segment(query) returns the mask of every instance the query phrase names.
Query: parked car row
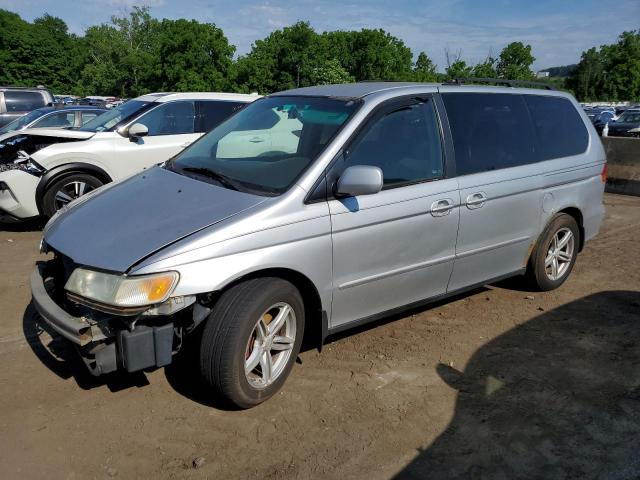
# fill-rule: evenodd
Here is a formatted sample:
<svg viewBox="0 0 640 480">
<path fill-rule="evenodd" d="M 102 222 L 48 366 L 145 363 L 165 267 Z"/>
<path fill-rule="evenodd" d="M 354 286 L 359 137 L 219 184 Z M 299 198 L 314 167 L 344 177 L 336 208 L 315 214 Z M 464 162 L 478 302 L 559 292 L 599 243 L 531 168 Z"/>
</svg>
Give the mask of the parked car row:
<svg viewBox="0 0 640 480">
<path fill-rule="evenodd" d="M 122 369 L 130 372 L 167 365 L 192 340 L 198 347 L 200 373 L 212 393 L 246 409 L 272 397 L 282 386 L 293 367 L 304 337 L 321 346 L 327 335 L 504 278 L 524 274 L 540 290 L 556 289 L 567 279 L 585 242 L 597 234 L 604 214 L 602 200 L 606 174 L 605 153 L 588 118 L 572 96 L 557 91 L 453 84 L 360 83 L 295 89 L 260 98 L 217 94 L 154 94 L 133 99 L 75 130 L 25 130 L 4 143 L 3 159 L 20 160 L 0 175 L 0 207 L 22 217 L 42 213 L 53 216 L 43 231 L 41 250 L 53 257 L 40 263 L 30 279 L 34 306 L 50 327 L 76 346 L 91 373 L 98 375 Z"/>
<path fill-rule="evenodd" d="M 68 105 L 56 105 L 36 109 L 12 121 L 0 128 L 0 143 L 6 134 L 29 128 L 79 128 L 108 110 L 103 108 Z"/>
<path fill-rule="evenodd" d="M 599 135 L 604 136 L 614 136 L 633 137 L 640 138 L 640 121 L 638 121 L 638 114 L 640 114 L 640 106 L 638 107 L 627 107 L 623 109 L 614 109 L 614 107 L 599 107 L 585 108 L 585 112 L 591 121 Z"/>
</svg>

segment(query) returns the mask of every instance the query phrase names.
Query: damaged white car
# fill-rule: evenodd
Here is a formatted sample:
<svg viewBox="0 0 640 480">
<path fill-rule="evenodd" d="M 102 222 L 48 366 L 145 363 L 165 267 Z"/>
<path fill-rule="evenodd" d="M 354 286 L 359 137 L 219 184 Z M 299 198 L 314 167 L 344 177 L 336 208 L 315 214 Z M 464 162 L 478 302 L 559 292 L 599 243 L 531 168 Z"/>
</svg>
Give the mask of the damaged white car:
<svg viewBox="0 0 640 480">
<path fill-rule="evenodd" d="M 76 130 L 44 129 L 30 129 L 14 132 L 0 137 L 0 220 L 22 220 L 42 215 L 49 217 L 74 199 L 109 182 L 121 180 L 175 155 L 243 106 L 257 99 L 257 95 L 222 93 L 154 93 L 133 99 L 108 111 Z"/>
</svg>

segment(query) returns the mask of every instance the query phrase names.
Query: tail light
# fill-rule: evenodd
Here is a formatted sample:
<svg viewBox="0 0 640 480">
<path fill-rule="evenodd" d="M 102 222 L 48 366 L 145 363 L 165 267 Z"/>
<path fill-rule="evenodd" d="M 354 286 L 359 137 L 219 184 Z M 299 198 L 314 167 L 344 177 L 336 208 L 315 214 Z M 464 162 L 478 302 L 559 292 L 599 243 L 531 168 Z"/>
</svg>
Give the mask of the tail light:
<svg viewBox="0 0 640 480">
<path fill-rule="evenodd" d="M 601 181 L 604 183 L 606 183 L 607 177 L 607 173 L 608 167 L 607 163 L 605 163 L 602 170 L 601 175 L 600 173 Z"/>
</svg>

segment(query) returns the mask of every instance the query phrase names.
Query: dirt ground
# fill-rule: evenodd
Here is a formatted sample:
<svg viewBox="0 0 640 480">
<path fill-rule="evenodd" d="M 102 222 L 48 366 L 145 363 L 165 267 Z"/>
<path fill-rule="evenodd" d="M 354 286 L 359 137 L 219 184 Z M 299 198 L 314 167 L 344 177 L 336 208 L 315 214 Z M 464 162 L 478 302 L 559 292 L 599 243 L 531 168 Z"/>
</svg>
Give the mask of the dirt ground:
<svg viewBox="0 0 640 480">
<path fill-rule="evenodd" d="M 38 329 L 30 302 L 28 275 L 38 255 L 39 231 L 23 227 L 0 230 L 0 476 L 7 479 L 170 478 L 270 478 L 377 479 L 396 478 L 545 479 L 640 479 L 640 198 L 606 195 L 607 219 L 599 236 L 586 246 L 569 281 L 556 292 L 531 293 L 514 280 L 493 285 L 443 303 L 336 337 L 321 352 L 305 351 L 280 395 L 249 411 L 226 411 L 200 387 L 196 375 L 178 367 L 190 366 L 187 357 L 169 368 L 138 375 L 114 375 L 105 380 L 92 378 L 67 344 Z"/>
</svg>

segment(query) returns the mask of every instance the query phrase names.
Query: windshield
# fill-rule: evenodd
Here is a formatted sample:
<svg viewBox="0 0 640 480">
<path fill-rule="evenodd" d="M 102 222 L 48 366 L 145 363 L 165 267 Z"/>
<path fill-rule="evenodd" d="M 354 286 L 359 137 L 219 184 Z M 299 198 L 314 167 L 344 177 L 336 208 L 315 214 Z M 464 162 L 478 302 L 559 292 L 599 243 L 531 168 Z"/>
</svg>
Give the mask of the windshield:
<svg viewBox="0 0 640 480">
<path fill-rule="evenodd" d="M 640 123 L 640 112 L 629 112 L 622 114 L 619 119 L 618 122 L 629 123 Z"/>
<path fill-rule="evenodd" d="M 34 110 L 14 120 L 1 128 L 0 129 L 0 134 L 4 134 L 25 128 L 29 124 L 35 120 L 49 112 L 47 111 Z"/>
<path fill-rule="evenodd" d="M 137 113 L 147 106 L 149 102 L 135 100 L 131 100 L 111 109 L 86 123 L 78 130 L 84 131 L 97 132 L 109 131 L 111 130 L 122 121 Z"/>
<path fill-rule="evenodd" d="M 357 101 L 315 97 L 286 97 L 275 96 L 256 101 L 243 109 L 210 132 L 167 164 L 166 168 L 188 176 L 222 185 L 229 188 L 267 195 L 278 195 L 287 190 L 315 159 L 361 104 Z"/>
</svg>

